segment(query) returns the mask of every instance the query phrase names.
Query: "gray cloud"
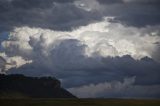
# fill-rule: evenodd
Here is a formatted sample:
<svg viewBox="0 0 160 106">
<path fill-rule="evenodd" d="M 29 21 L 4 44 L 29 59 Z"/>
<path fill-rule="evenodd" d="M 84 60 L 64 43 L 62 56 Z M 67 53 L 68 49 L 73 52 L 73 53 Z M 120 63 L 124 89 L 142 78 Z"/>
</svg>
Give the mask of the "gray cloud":
<svg viewBox="0 0 160 106">
<path fill-rule="evenodd" d="M 96 59 L 92 58 L 90 59 L 85 57 L 81 57 L 85 64 L 81 63 L 77 63 L 82 61 L 81 60 L 73 64 L 73 63 L 69 61 L 70 62 L 62 62 L 60 58 L 57 59 L 60 59 L 59 63 L 55 63 L 54 65 L 59 65 L 55 68 L 51 69 L 48 67 L 41 66 L 39 65 L 36 64 L 45 64 L 42 62 L 37 63 L 36 61 L 32 64 L 23 66 L 17 70 L 18 69 L 12 69 L 7 73 L 19 73 L 31 76 L 41 76 L 50 75 L 55 76 L 60 79 L 64 87 L 68 88 L 81 86 L 90 84 L 91 83 L 97 84 L 100 83 L 107 81 L 112 81 L 116 80 L 119 81 L 123 81 L 123 78 L 128 77 L 136 76 L 135 83 L 135 84 L 140 85 L 153 85 L 160 84 L 159 78 L 160 72 L 159 74 L 160 64 L 152 60 L 144 60 L 136 61 L 130 57 L 125 57 L 119 58 L 121 57 L 113 58 L 105 58 L 104 57 L 103 62 L 98 62 Z M 85 63 L 88 61 L 88 64 Z"/>
<path fill-rule="evenodd" d="M 97 0 L 99 3 L 104 4 L 105 3 L 106 4 L 110 4 L 123 3 L 123 0 Z"/>
<path fill-rule="evenodd" d="M 157 25 L 160 23 L 159 18 L 160 16 L 159 11 L 160 3 L 156 0 L 153 1 L 149 0 L 146 3 L 142 0 L 139 2 L 135 0 L 125 0 L 128 1 L 127 3 L 123 1 L 119 0 L 97 0 L 99 1 L 94 0 L 94 2 L 89 2 L 89 6 L 86 1 L 81 1 L 81 3 L 86 5 L 82 8 L 79 9 L 74 3 L 76 0 L 43 0 L 11 0 L 1 0 L 0 3 L 0 21 L 1 25 L 0 26 L 0 30 L 1 32 L 11 30 L 15 27 L 25 26 L 47 28 L 57 30 L 70 30 L 76 27 L 89 24 L 90 23 L 101 20 L 104 16 L 114 16 L 116 21 L 122 22 L 124 24 L 134 26 L 142 27 L 148 25 Z M 91 11 L 86 11 L 83 9 L 84 7 L 86 8 L 95 7 L 96 2 L 99 3 L 99 7 L 101 7 L 95 10 Z"/>
<path fill-rule="evenodd" d="M 114 3 L 140 3 L 144 4 L 148 3 L 152 3 L 157 4 L 155 3 L 160 3 L 160 1 L 158 0 L 97 0 L 98 2 L 103 3 L 109 4 L 109 3 L 113 4 Z"/>
<path fill-rule="evenodd" d="M 1 31 L 8 30 L 12 29 L 13 27 L 24 26 L 37 27 L 53 29 L 62 30 L 70 30 L 76 26 L 85 25 L 93 21 L 94 20 L 100 20 L 98 19 L 102 17 L 98 15 L 95 15 L 98 13 L 91 12 L 93 13 L 89 13 L 85 11 L 74 6 L 74 5 L 71 1 L 59 0 L 34 0 L 12 0 L 12 2 L 2 1 L 0 1 L 0 12 L 1 10 L 0 19 L 1 24 L 0 29 Z"/>
<path fill-rule="evenodd" d="M 135 79 L 135 77 L 131 77 L 129 78 L 125 78 L 123 82 L 117 81 L 106 82 L 97 84 L 93 84 L 85 85 L 80 87 L 74 88 L 69 88 L 68 90 L 79 97 L 84 98 L 104 97 L 113 98 L 137 98 L 159 98 L 160 90 L 159 92 L 160 86 L 158 85 L 152 85 L 148 86 L 140 85 L 134 85 Z"/>
<path fill-rule="evenodd" d="M 121 0 L 125 3 L 160 3 L 160 1 L 158 0 Z"/>
</svg>

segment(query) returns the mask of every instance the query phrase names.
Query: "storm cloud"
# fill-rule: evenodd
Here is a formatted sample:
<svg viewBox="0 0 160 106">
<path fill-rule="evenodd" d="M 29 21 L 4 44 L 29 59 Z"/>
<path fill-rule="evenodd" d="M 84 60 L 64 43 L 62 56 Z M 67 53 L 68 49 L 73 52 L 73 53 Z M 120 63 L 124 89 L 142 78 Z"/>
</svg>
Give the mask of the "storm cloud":
<svg viewBox="0 0 160 106">
<path fill-rule="evenodd" d="M 114 16 L 115 18 L 112 22 L 117 21 L 122 23 L 126 25 L 136 26 L 141 27 L 149 25 L 156 25 L 160 23 L 159 19 L 160 17 L 159 9 L 160 2 L 157 0 L 139 0 L 141 1 L 135 0 L 66 0 L 44 0 L 33 0 L 0 0 L 0 31 L 2 32 L 15 29 L 13 28 L 16 27 L 26 26 L 33 27 L 38 27 L 57 30 L 71 30 L 76 27 L 77 27 L 101 20 L 102 20 L 104 16 Z"/>
<path fill-rule="evenodd" d="M 63 88 L 64 87 L 77 96 L 85 98 L 90 97 L 95 97 L 140 98 L 160 98 L 160 54 L 160 15 L 159 10 L 160 4 L 159 0 L 0 0 L 0 69 L 0 73 L 11 74 L 24 74 L 30 76 L 53 76 L 61 80 Z"/>
<path fill-rule="evenodd" d="M 135 84 L 148 86 L 151 85 L 159 84 L 159 72 L 160 66 L 159 59 L 159 55 L 154 55 L 159 53 L 159 43 L 160 39 L 159 34 L 159 26 L 151 27 L 138 28 L 134 27 L 127 27 L 119 23 L 113 23 L 109 21 L 111 17 L 105 17 L 103 21 L 92 23 L 86 26 L 82 26 L 72 31 L 57 31 L 46 29 L 25 27 L 15 28 L 13 32 L 10 33 L 9 38 L 1 43 L 3 52 L 0 56 L 11 64 L 10 66 L 12 69 L 8 70 L 7 68 L 0 69 L 6 71 L 6 73 L 19 73 L 31 76 L 55 76 L 61 80 L 63 86 L 74 92 L 76 87 L 82 86 L 86 86 L 91 83 L 97 84 L 108 81 L 123 81 L 123 79 L 127 77 L 131 77 L 135 76 L 136 78 L 134 82 Z M 16 63 L 17 58 L 19 63 L 21 58 L 22 64 Z M 23 66 L 17 69 L 18 65 L 23 65 Z M 14 64 L 12 64 L 14 58 Z M 11 62 L 8 60 L 12 60 Z"/>
</svg>

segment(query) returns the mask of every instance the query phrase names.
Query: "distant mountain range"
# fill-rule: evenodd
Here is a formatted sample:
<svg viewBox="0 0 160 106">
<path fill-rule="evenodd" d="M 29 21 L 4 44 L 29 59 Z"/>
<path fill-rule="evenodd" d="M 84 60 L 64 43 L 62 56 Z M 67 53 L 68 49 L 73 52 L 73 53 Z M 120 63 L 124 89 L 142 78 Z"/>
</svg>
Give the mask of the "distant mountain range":
<svg viewBox="0 0 160 106">
<path fill-rule="evenodd" d="M 8 75 L 0 74 L 0 98 L 76 98 L 76 97 L 61 87 L 61 85 L 60 81 L 55 78 L 51 77 L 27 77 L 23 75 L 17 75 L 19 74 L 13 75 Z"/>
</svg>

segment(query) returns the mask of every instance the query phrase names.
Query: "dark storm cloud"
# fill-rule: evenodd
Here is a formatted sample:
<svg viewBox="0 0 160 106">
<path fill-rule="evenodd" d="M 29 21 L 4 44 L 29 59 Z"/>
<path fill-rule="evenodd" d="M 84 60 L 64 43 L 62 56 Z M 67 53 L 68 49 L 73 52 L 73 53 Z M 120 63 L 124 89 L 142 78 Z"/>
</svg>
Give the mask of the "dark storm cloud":
<svg viewBox="0 0 160 106">
<path fill-rule="evenodd" d="M 60 79 L 64 79 L 62 81 L 63 86 L 67 88 L 72 87 L 78 86 L 87 85 L 91 83 L 97 84 L 99 83 L 109 81 L 107 82 L 114 81 L 120 81 L 122 82 L 124 78 L 136 76 L 135 80 L 135 84 L 138 85 L 151 85 L 160 84 L 160 79 L 159 81 L 160 74 L 159 69 L 160 71 L 160 64 L 147 57 L 140 60 L 135 60 L 129 56 L 118 57 L 112 58 L 103 58 L 103 65 L 98 62 L 96 62 L 96 60 L 89 58 L 91 59 L 81 56 L 82 60 L 88 61 L 89 64 L 82 66 L 72 66 L 73 63 L 63 63 L 67 61 L 62 62 L 62 61 L 57 64 L 62 69 L 52 70 L 39 66 L 36 65 L 40 63 L 35 63 L 28 65 L 22 66 L 21 68 L 17 69 L 12 69 L 7 73 L 19 73 L 31 76 L 37 76 L 50 75 L 55 76 Z M 68 69 L 67 68 L 63 69 L 64 65 L 67 65 Z M 56 58 L 61 58 L 57 56 Z M 79 63 L 74 63 L 77 64 L 81 64 Z"/>
<path fill-rule="evenodd" d="M 160 19 L 160 14 L 159 12 L 160 8 L 160 4 L 158 0 L 146 0 L 148 1 L 143 0 L 137 1 L 139 0 L 97 0 L 100 4 L 101 9 L 90 11 L 85 11 L 84 9 L 76 7 L 74 4 L 75 0 L 0 0 L 0 30 L 1 32 L 10 30 L 14 28 L 15 27 L 27 26 L 34 27 L 38 27 L 51 29 L 60 30 L 70 30 L 73 28 L 88 24 L 92 22 L 101 20 L 104 16 L 113 16 L 115 17 L 115 21 L 121 22 L 124 24 L 134 26 L 142 27 L 148 25 L 158 25 L 160 22 L 159 17 Z M 85 1 L 81 0 L 83 1 L 85 5 Z M 92 3 L 89 4 L 92 5 Z"/>
<path fill-rule="evenodd" d="M 81 25 L 85 25 L 88 23 L 92 22 L 92 20 L 100 20 L 98 19 L 102 17 L 98 15 L 95 15 L 98 13 L 89 13 L 83 10 L 76 7 L 75 6 L 72 1 L 72 0 L 67 1 L 65 0 L 22 0 L 13 0 L 9 2 L 9 1 L 2 0 L 1 2 L 0 0 L 0 12 L 1 10 L 0 19 L 0 23 L 1 23 L 0 27 L 0 31 L 3 31 L 12 29 L 14 27 L 26 26 L 35 27 L 47 28 L 52 29 L 63 30 L 70 30 L 70 29 Z"/>
<path fill-rule="evenodd" d="M 97 0 L 99 3 L 103 4 L 105 4 L 103 3 L 108 4 L 121 3 L 123 3 L 123 0 Z"/>
<path fill-rule="evenodd" d="M 160 1 L 158 0 L 120 0 L 123 1 L 125 3 L 152 3 L 157 4 L 155 3 L 160 3 Z"/>
<path fill-rule="evenodd" d="M 149 25 L 159 25 L 160 23 L 160 12 L 159 14 L 160 7 L 160 3 L 152 3 L 154 4 L 150 3 L 143 3 L 145 4 L 137 3 L 138 4 L 131 3 L 127 3 L 129 4 L 124 5 L 126 4 L 119 6 L 121 7 L 117 7 L 117 8 L 121 8 L 122 9 L 118 9 L 115 13 L 112 14 L 116 15 L 115 20 L 119 21 L 127 25 L 135 26 L 140 27 L 146 26 Z"/>
<path fill-rule="evenodd" d="M 109 16 L 114 16 L 115 18 L 114 22 L 115 21 L 120 22 L 126 25 L 140 27 L 144 27 L 150 25 L 159 25 L 160 23 L 160 19 L 159 21 L 160 15 L 159 11 L 160 9 L 160 1 L 158 0 L 118 0 L 117 2 L 110 4 L 105 3 L 105 10 L 103 14 L 105 14 Z"/>
<path fill-rule="evenodd" d="M 19 8 L 29 8 L 27 9 L 34 8 L 46 8 L 51 7 L 54 2 L 59 3 L 67 3 L 75 1 L 73 0 L 1 0 L 0 3 L 1 1 L 1 6 L 4 8 L 12 8 L 10 7 Z"/>
<path fill-rule="evenodd" d="M 160 3 L 160 1 L 158 0 L 97 0 L 98 2 L 104 4 L 104 3 L 108 4 L 119 3 L 129 3 L 140 4 L 138 3 L 145 4 L 149 4 L 147 3 L 152 4 L 150 3 L 155 4 Z"/>
</svg>

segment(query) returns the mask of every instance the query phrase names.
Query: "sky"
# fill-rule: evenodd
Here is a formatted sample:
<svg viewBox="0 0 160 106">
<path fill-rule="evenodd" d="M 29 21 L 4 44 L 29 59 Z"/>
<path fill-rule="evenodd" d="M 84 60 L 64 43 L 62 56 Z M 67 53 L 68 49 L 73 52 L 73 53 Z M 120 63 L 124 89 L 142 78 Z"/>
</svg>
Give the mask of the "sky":
<svg viewBox="0 0 160 106">
<path fill-rule="evenodd" d="M 83 98 L 141 98 L 156 99 L 160 98 L 160 11 L 160 0 L 0 0 L 0 73 L 5 74 L 23 74 L 27 76 L 51 76 L 55 77 L 61 81 L 63 87 L 78 97 Z"/>
</svg>

